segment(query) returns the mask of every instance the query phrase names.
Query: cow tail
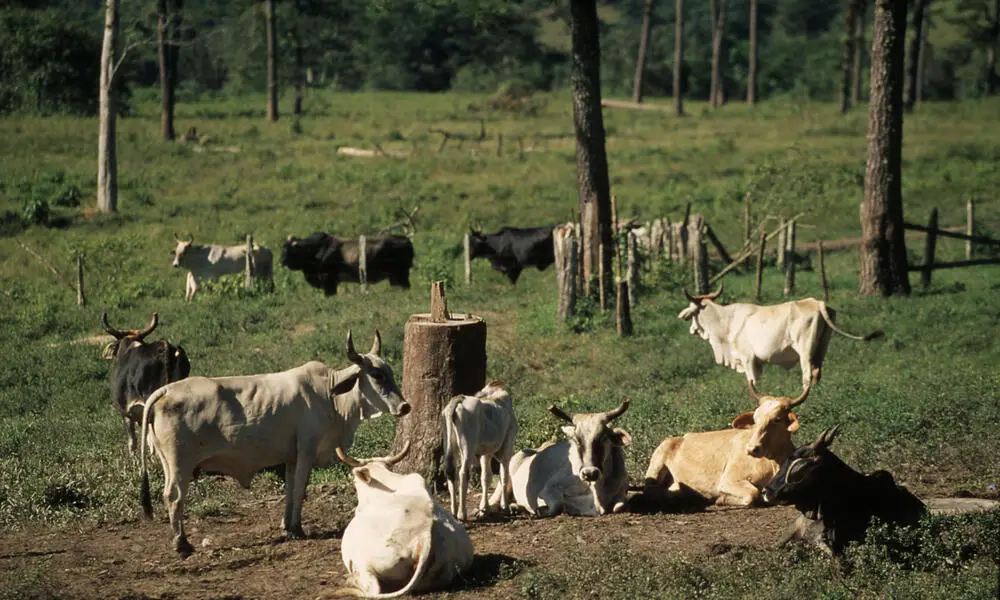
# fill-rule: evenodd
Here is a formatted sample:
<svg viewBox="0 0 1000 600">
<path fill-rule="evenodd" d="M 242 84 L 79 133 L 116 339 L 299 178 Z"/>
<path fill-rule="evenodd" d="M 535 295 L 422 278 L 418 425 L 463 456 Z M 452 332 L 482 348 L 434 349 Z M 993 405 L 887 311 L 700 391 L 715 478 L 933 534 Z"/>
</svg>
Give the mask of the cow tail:
<svg viewBox="0 0 1000 600">
<path fill-rule="evenodd" d="M 846 332 L 838 328 L 828 313 L 826 305 L 824 302 L 819 302 L 820 312 L 828 326 L 830 326 L 832 330 L 843 336 L 854 340 L 863 341 L 869 341 L 884 336 L 884 331 L 880 330 L 876 330 L 864 336 L 857 336 Z"/>
<path fill-rule="evenodd" d="M 427 528 L 426 532 L 417 542 L 420 554 L 418 560 L 418 562 L 413 575 L 409 582 L 402 588 L 394 592 L 369 596 L 371 598 L 392 598 L 402 596 L 410 593 L 423 578 L 431 563 L 433 526 Z"/>
<path fill-rule="evenodd" d="M 144 519 L 152 519 L 153 512 L 149 486 L 148 470 L 146 457 L 147 437 L 147 430 L 151 424 L 150 419 L 150 411 L 155 402 L 165 395 L 166 387 L 160 387 L 148 398 L 144 406 L 141 430 L 139 451 L 141 458 L 141 471 L 142 475 L 140 489 L 140 501 L 143 513 Z"/>
<path fill-rule="evenodd" d="M 464 398 L 461 396 L 455 396 L 448 403 L 442 412 L 444 436 L 443 459 L 443 468 L 445 476 L 449 481 L 457 481 L 457 464 L 462 458 L 454 455 L 458 451 L 457 442 L 457 431 L 454 422 L 455 415 L 458 404 Z"/>
</svg>

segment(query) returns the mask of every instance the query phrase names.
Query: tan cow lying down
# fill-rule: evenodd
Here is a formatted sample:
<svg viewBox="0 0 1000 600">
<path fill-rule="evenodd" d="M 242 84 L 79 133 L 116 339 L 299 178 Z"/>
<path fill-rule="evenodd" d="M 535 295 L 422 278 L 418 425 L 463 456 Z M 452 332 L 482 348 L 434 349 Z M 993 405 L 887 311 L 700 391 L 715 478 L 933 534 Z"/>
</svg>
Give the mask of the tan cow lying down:
<svg viewBox="0 0 1000 600">
<path fill-rule="evenodd" d="M 729 430 L 689 433 L 681 437 L 666 438 L 654 451 L 645 476 L 646 494 L 654 495 L 661 486 L 669 486 L 668 491 L 677 496 L 687 492 L 694 492 L 706 501 L 722 505 L 750 506 L 761 502 L 761 491 L 777 473 L 782 463 L 795 449 L 790 435 L 799 428 L 798 417 L 790 410 L 804 401 L 809 392 L 808 387 L 797 399 L 757 395 L 751 384 L 749 393 L 758 400 L 758 408 L 753 412 L 744 413 L 735 418 Z"/>
<path fill-rule="evenodd" d="M 160 459 L 165 476 L 163 498 L 169 512 L 175 549 L 185 557 L 193 551 L 183 529 L 183 507 L 188 487 L 197 469 L 230 475 L 248 489 L 255 473 L 269 466 L 285 465 L 285 507 L 283 526 L 289 538 L 305 536 L 301 526 L 301 510 L 312 467 L 332 464 L 336 447 L 350 447 L 361 420 L 388 412 L 398 417 L 409 413 L 410 407 L 401 396 L 389 365 L 380 358 L 381 338 L 377 331 L 370 353 L 362 355 L 355 351 L 350 331 L 347 337 L 347 356 L 352 365 L 336 371 L 315 360 L 285 372 L 246 376 L 210 378 L 193 377 L 161 387 L 150 396 L 143 411 L 141 449 L 148 443 Z M 142 451 L 142 485 L 140 493 L 144 516 L 152 518 L 146 455 Z"/>
<path fill-rule="evenodd" d="M 836 312 L 821 301 L 810 298 L 769 306 L 744 303 L 723 305 L 713 302 L 723 291 L 721 284 L 718 291 L 708 295 L 692 296 L 684 291 L 691 304 L 678 314 L 678 318 L 691 321 L 690 332 L 710 342 L 716 363 L 724 365 L 745 374 L 749 384 L 756 384 L 761 374 L 763 364 L 776 364 L 789 369 L 797 364 L 801 366 L 803 390 L 819 382 L 823 363 L 832 332 L 856 340 L 868 341 L 884 334 L 879 330 L 864 336 L 855 336 L 839 329 L 835 324 Z"/>
<path fill-rule="evenodd" d="M 358 502 L 354 517 L 345 529 L 341 544 L 342 559 L 356 587 L 339 591 L 372 598 L 396 597 L 408 593 L 442 589 L 470 567 L 473 561 L 473 546 L 465 528 L 431 496 L 422 477 L 415 473 L 400 475 L 389 470 L 409 449 L 408 441 L 400 453 L 393 457 L 355 460 L 347 456 L 338 447 L 337 454 L 342 461 L 351 466 Z"/>
</svg>

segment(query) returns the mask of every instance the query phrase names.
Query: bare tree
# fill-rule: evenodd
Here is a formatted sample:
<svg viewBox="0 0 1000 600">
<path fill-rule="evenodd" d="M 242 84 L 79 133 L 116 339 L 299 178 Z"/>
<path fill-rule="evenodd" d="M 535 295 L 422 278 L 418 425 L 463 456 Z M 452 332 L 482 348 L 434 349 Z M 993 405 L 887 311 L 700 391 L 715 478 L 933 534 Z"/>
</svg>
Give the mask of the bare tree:
<svg viewBox="0 0 1000 600">
<path fill-rule="evenodd" d="M 845 33 L 841 66 L 842 78 L 840 112 L 845 115 L 850 108 L 851 96 L 851 85 L 852 81 L 851 72 L 853 64 L 854 39 L 857 19 L 861 0 L 847 0 L 845 15 Z"/>
<path fill-rule="evenodd" d="M 712 65 L 710 95 L 710 105 L 714 108 L 722 105 L 724 98 L 722 72 L 724 68 L 722 64 L 723 59 L 722 52 L 724 33 L 726 0 L 710 0 L 710 13 L 712 20 Z"/>
<path fill-rule="evenodd" d="M 611 200 L 601 102 L 599 25 L 595 0 L 570 0 L 571 20 L 573 110 L 576 142 L 576 160 L 580 207 L 583 276 L 586 286 L 601 276 L 604 291 L 609 294 L 611 287 L 612 261 Z"/>
<path fill-rule="evenodd" d="M 901 165 L 903 122 L 903 87 L 907 0 L 876 0 L 871 65 L 868 131 L 868 147 L 863 202 L 861 207 L 862 243 L 860 254 L 860 293 L 864 295 L 908 295 L 910 291 L 907 268 L 901 189 Z"/>
<path fill-rule="evenodd" d="M 852 75 L 851 104 L 856 105 L 860 103 L 862 81 L 864 65 L 865 41 L 865 34 L 867 19 L 868 0 L 861 0 L 859 7 L 859 11 L 856 20 L 853 41 L 853 60 Z"/>
<path fill-rule="evenodd" d="M 163 138 L 171 141 L 175 139 L 174 120 L 175 93 L 178 77 L 178 61 L 180 45 L 180 34 L 183 10 L 183 0 L 157 0 L 157 40 L 159 64 L 161 91 L 161 129 Z"/>
<path fill-rule="evenodd" d="M 303 49 L 301 36 L 302 14 L 301 0 L 295 0 L 296 18 L 296 22 L 292 30 L 293 39 L 295 50 L 295 73 L 294 78 L 295 92 L 295 96 L 293 108 L 293 116 L 300 116 L 302 112 L 302 106 L 304 94 L 304 79 L 305 75 L 303 62 Z"/>
<path fill-rule="evenodd" d="M 267 89 L 268 93 L 267 108 L 267 116 L 268 120 L 273 122 L 278 121 L 277 77 L 276 42 L 276 27 L 274 5 L 275 0 L 265 0 L 266 20 L 267 64 Z"/>
<path fill-rule="evenodd" d="M 673 71 L 673 92 L 675 112 L 677 116 L 684 116 L 683 106 L 682 79 L 684 42 L 684 0 L 676 0 L 675 11 L 675 49 Z"/>
<path fill-rule="evenodd" d="M 747 105 L 754 106 L 756 101 L 757 87 L 757 54 L 758 46 L 757 42 L 758 24 L 758 0 L 750 0 L 749 33 L 749 48 L 747 86 Z"/>
<path fill-rule="evenodd" d="M 99 131 L 97 201 L 99 211 L 105 213 L 117 212 L 117 190 L 116 121 L 117 108 L 112 88 L 118 60 L 119 38 L 119 23 L 118 18 L 119 0 L 106 0 L 106 16 L 101 57 L 99 91 Z"/>
<path fill-rule="evenodd" d="M 642 84 L 645 65 L 647 57 L 647 53 L 653 6 L 653 0 L 645 0 L 643 7 L 643 18 L 637 59 L 634 78 L 633 100 L 636 104 L 642 102 Z"/>
<path fill-rule="evenodd" d="M 919 69 L 921 65 L 920 54 L 923 44 L 923 32 L 925 11 L 930 0 L 913 0 L 914 10 L 912 18 L 913 34 L 911 38 L 907 60 L 907 70 L 904 94 L 904 104 L 906 112 L 911 112 L 916 103 L 919 80 Z"/>
</svg>

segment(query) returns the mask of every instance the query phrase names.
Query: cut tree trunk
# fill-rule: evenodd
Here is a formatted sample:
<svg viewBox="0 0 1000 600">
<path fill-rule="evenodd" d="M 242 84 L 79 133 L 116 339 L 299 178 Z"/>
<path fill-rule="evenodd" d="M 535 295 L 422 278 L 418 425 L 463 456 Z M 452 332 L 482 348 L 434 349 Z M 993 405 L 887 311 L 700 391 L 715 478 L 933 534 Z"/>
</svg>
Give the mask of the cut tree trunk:
<svg viewBox="0 0 1000 600">
<path fill-rule="evenodd" d="M 486 346 L 487 326 L 479 316 L 452 313 L 444 322 L 435 322 L 430 314 L 416 314 L 411 316 L 404 327 L 403 396 L 411 406 L 411 413 L 397 421 L 392 453 L 400 451 L 406 442 L 410 443 L 409 453 L 399 462 L 396 471 L 401 473 L 418 472 L 427 480 L 436 480 L 441 462 L 443 441 L 440 423 L 442 409 L 453 396 L 460 394 L 474 394 L 484 387 L 486 380 Z"/>
<path fill-rule="evenodd" d="M 912 112 L 917 100 L 917 91 L 919 84 L 920 53 L 923 46 L 923 36 L 924 16 L 928 0 L 915 0 L 912 20 L 913 30 L 909 48 L 909 55 L 907 59 L 907 71 L 905 94 L 905 111 Z"/>
<path fill-rule="evenodd" d="M 642 85 L 645 66 L 647 55 L 653 5 L 653 0 L 645 0 L 643 7 L 643 18 L 638 53 L 634 78 L 633 100 L 636 104 L 642 102 Z"/>
<path fill-rule="evenodd" d="M 116 120 L 117 109 L 112 91 L 116 65 L 118 58 L 118 18 L 119 0 L 106 0 L 106 17 L 100 67 L 99 110 L 99 134 L 97 198 L 98 210 L 104 213 L 117 212 L 117 191 Z"/>
<path fill-rule="evenodd" d="M 841 68 L 842 72 L 842 79 L 840 105 L 840 114 L 846 114 L 850 108 L 853 56 L 855 30 L 860 0 L 848 0 L 845 13 L 845 33 Z"/>
<path fill-rule="evenodd" d="M 276 44 L 276 26 L 274 6 L 274 0 L 266 0 L 266 33 L 267 55 L 267 120 L 274 122 L 278 120 L 277 75 Z"/>
<path fill-rule="evenodd" d="M 673 72 L 673 95 L 675 112 L 677 116 L 683 116 L 684 112 L 683 107 L 683 80 L 682 76 L 683 72 L 684 36 L 684 0 L 676 0 L 675 13 L 675 46 Z"/>
<path fill-rule="evenodd" d="M 595 0 L 571 0 L 571 15 L 573 112 L 575 129 L 577 176 L 580 206 L 581 234 L 581 255 L 584 280 L 588 295 L 600 289 L 611 290 L 612 258 L 611 203 L 604 129 L 601 106 L 599 25 Z"/>
<path fill-rule="evenodd" d="M 903 112 L 902 91 L 904 71 L 905 35 L 907 0 L 876 0 L 871 66 L 868 130 L 868 149 L 864 187 L 864 200 L 861 207 L 862 244 L 860 252 L 860 294 L 865 295 L 908 295 L 911 289 L 908 279 L 901 188 L 901 163 Z"/>
<path fill-rule="evenodd" d="M 757 24 L 758 18 L 758 0 L 750 0 L 749 35 L 749 51 L 748 64 L 747 87 L 747 105 L 754 106 L 756 101 L 757 83 L 757 36 L 758 28 Z"/>
</svg>

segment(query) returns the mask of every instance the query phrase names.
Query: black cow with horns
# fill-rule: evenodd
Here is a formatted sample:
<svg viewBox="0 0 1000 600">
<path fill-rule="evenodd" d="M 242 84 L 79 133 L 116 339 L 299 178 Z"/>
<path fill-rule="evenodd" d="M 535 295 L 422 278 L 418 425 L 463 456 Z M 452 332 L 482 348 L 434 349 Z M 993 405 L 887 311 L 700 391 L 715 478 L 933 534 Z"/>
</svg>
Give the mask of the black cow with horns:
<svg viewBox="0 0 1000 600">
<path fill-rule="evenodd" d="M 474 229 L 470 229 L 470 259 L 484 257 L 490 259 L 493 269 L 507 276 L 512 284 L 516 283 L 523 269 L 529 266 L 535 266 L 541 271 L 554 263 L 553 226 L 526 228 L 503 227 L 494 234 L 486 234 Z"/>
<path fill-rule="evenodd" d="M 322 232 L 316 232 L 305 238 L 288 237 L 281 252 L 280 264 L 293 271 L 302 271 L 307 282 L 314 287 L 322 289 L 327 296 L 335 295 L 340 282 L 360 282 L 359 240 L 338 237 Z M 412 266 L 414 255 L 412 242 L 405 236 L 392 235 L 381 237 L 366 238 L 366 281 L 372 283 L 388 279 L 392 286 L 410 288 L 409 271 Z"/>
<path fill-rule="evenodd" d="M 103 348 L 102 358 L 114 361 L 110 381 L 112 402 L 121 414 L 124 427 L 128 436 L 128 447 L 133 453 L 136 449 L 135 425 L 141 422 L 141 407 L 152 392 L 165 384 L 187 378 L 190 372 L 190 364 L 184 349 L 163 339 L 148 343 L 143 339 L 158 326 L 158 314 L 154 312 L 150 324 L 143 330 L 118 330 L 109 326 L 106 313 L 102 314 L 100 322 L 104 330 L 116 339 Z"/>
<path fill-rule="evenodd" d="M 839 425 L 823 432 L 814 442 L 797 448 L 782 464 L 777 474 L 762 492 L 766 502 L 781 504 L 792 504 L 803 513 L 784 542 L 798 538 L 817 543 L 823 549 L 835 555 L 841 555 L 848 543 L 862 541 L 874 519 L 895 525 L 916 526 L 927 511 L 924 503 L 904 487 L 897 485 L 889 471 L 879 470 L 867 475 L 857 472 L 832 453 L 828 448 L 838 433 Z"/>
</svg>

